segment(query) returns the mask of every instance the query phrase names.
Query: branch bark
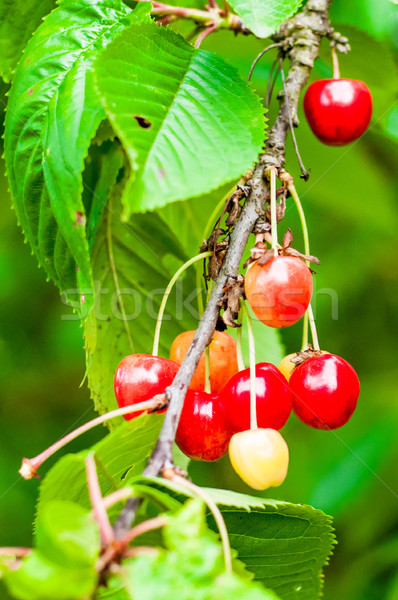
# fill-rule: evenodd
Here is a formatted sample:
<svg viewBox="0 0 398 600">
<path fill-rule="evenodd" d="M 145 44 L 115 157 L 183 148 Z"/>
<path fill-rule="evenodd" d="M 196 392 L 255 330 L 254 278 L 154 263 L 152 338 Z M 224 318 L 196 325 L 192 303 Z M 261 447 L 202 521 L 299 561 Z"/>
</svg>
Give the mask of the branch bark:
<svg viewBox="0 0 398 600">
<path fill-rule="evenodd" d="M 265 150 L 255 167 L 252 177 L 247 184 L 250 188 L 250 193 L 244 205 L 239 219 L 232 233 L 228 251 L 204 313 L 187 354 L 173 383 L 165 391 L 169 405 L 155 449 L 144 472 L 145 476 L 153 477 L 167 469 L 173 468 L 172 448 L 187 389 L 203 351 L 212 339 L 219 314 L 224 287 L 237 277 L 241 259 L 250 235 L 257 220 L 262 215 L 265 201 L 270 192 L 268 182 L 265 178 L 264 170 L 273 165 L 279 172 L 284 169 L 285 157 L 285 142 L 289 127 L 289 112 L 293 124 L 298 125 L 297 111 L 300 94 L 307 82 L 309 74 L 319 53 L 319 48 L 322 38 L 329 33 L 329 7 L 332 0 L 309 0 L 301 12 L 284 23 L 280 31 L 272 37 L 276 41 L 286 41 L 289 48 L 287 55 L 291 63 L 286 80 L 286 91 L 288 98 L 282 98 L 279 112 L 265 145 Z M 115 525 L 115 532 L 119 539 L 130 527 L 135 515 L 137 502 L 134 498 L 127 502 Z"/>
</svg>

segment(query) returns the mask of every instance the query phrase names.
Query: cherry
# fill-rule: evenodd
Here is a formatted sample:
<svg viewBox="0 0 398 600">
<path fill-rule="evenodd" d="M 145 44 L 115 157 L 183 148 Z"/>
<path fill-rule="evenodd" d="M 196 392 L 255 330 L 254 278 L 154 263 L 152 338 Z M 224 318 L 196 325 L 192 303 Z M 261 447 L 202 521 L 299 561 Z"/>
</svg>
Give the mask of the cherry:
<svg viewBox="0 0 398 600">
<path fill-rule="evenodd" d="M 259 427 L 266 428 L 280 429 L 284 426 L 291 412 L 293 398 L 285 377 L 279 371 L 275 366 L 269 363 L 257 363 L 256 368 L 256 399 L 257 419 Z M 220 393 L 220 398 L 226 408 L 228 418 L 234 432 L 248 430 L 250 426 L 250 369 L 248 368 L 234 375 L 231 379 L 223 388 Z"/>
<path fill-rule="evenodd" d="M 245 279 L 245 293 L 248 301 L 253 311 L 260 321 L 271 327 L 281 328 L 292 325 L 302 317 L 308 307 L 312 293 L 312 276 L 310 270 L 301 259 L 289 256 L 277 256 L 268 261 L 265 265 L 254 264 L 247 272 Z"/>
<path fill-rule="evenodd" d="M 280 363 L 278 367 L 279 371 L 283 374 L 287 381 L 289 382 L 291 376 L 296 366 L 296 364 L 290 361 L 292 360 L 290 359 L 298 355 L 296 353 L 292 353 L 285 356 Z"/>
<path fill-rule="evenodd" d="M 236 342 L 228 333 L 224 332 L 215 331 L 213 339 L 209 346 L 210 356 L 210 381 L 212 393 L 218 393 L 222 387 L 238 370 L 236 347 Z M 181 365 L 194 336 L 195 331 L 187 331 L 178 335 L 173 342 L 170 351 L 170 359 Z M 199 391 L 203 391 L 205 387 L 205 357 L 203 353 L 201 357 L 190 384 L 189 389 Z"/>
<path fill-rule="evenodd" d="M 217 394 L 208 394 L 204 392 L 188 390 L 184 403 L 176 435 L 176 442 L 181 451 L 192 459 L 206 461 L 216 461 L 226 454 L 232 433 L 226 415 L 225 407 Z"/>
<path fill-rule="evenodd" d="M 179 369 L 179 365 L 170 360 L 155 356 L 143 354 L 133 354 L 125 357 L 118 366 L 115 374 L 114 383 L 114 388 L 117 402 L 119 407 L 122 407 L 148 400 L 157 394 L 163 393 L 166 387 L 171 384 Z M 139 411 L 123 417 L 127 420 L 131 420 L 144 412 Z"/>
<path fill-rule="evenodd" d="M 288 468 L 289 456 L 288 446 L 281 434 L 273 429 L 254 429 L 237 433 L 232 436 L 229 447 L 229 454 L 232 466 L 245 483 L 257 490 L 264 490 L 270 487 L 276 487 L 282 484 L 286 477 Z"/>
<path fill-rule="evenodd" d="M 309 86 L 304 97 L 304 111 L 309 124 L 313 132 L 320 141 L 327 145 L 338 146 L 347 144 L 360 137 L 368 127 L 372 112 L 372 99 L 370 91 L 364 82 L 351 79 L 324 79 L 316 81 Z"/>
<path fill-rule="evenodd" d="M 309 426 L 318 429 L 335 429 L 345 424 L 351 417 L 356 407 L 360 389 L 360 385 L 357 374 L 351 365 L 341 357 L 328 353 L 310 358 L 295 368 L 290 380 L 290 385 L 294 395 L 293 409 L 298 418 Z"/>
</svg>

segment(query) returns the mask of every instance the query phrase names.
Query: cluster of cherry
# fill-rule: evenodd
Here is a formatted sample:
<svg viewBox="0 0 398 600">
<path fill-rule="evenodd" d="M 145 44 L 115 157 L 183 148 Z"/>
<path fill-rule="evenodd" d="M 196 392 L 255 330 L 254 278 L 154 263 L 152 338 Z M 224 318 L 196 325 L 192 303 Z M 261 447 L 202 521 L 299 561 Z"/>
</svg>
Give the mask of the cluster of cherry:
<svg viewBox="0 0 398 600">
<path fill-rule="evenodd" d="M 359 394 L 359 380 L 354 370 L 343 358 L 324 352 L 310 350 L 292 356 L 284 357 L 279 369 L 271 363 L 258 363 L 255 368 L 255 382 L 251 381 L 250 368 L 238 370 L 236 341 L 228 333 L 216 331 L 209 348 L 211 394 L 205 392 L 205 356 L 201 358 L 187 393 L 177 432 L 176 441 L 180 449 L 192 459 L 210 461 L 219 460 L 228 450 L 233 467 L 245 482 L 257 490 L 281 484 L 286 477 L 288 462 L 288 448 L 279 431 L 287 421 L 292 409 L 303 423 L 319 429 L 334 429 L 345 424 L 354 412 Z M 312 272 L 300 258 L 289 256 L 275 256 L 262 265 L 255 262 L 249 267 L 245 281 L 245 295 L 256 317 L 268 326 L 281 328 L 296 323 L 304 314 L 308 307 L 312 293 Z M 120 407 L 141 402 L 163 392 L 172 382 L 185 356 L 195 331 L 188 331 L 178 335 L 171 346 L 170 360 L 150 355 L 131 355 L 124 358 L 117 369 L 115 377 L 115 394 Z M 256 425 L 252 422 L 251 389 L 254 385 Z M 138 413 L 133 413 L 125 418 L 134 418 Z"/>
<path fill-rule="evenodd" d="M 292 409 L 300 420 L 313 428 L 331 430 L 342 426 L 351 418 L 356 406 L 360 389 L 358 377 L 351 365 L 342 358 L 321 350 L 309 348 L 284 358 L 278 368 L 270 363 L 260 363 L 251 369 L 238 369 L 236 342 L 228 333 L 216 331 L 209 347 L 211 393 L 205 393 L 205 356 L 201 358 L 186 396 L 177 432 L 176 441 L 181 450 L 192 459 L 210 461 L 219 460 L 228 450 L 232 465 L 244 481 L 257 490 L 280 485 L 286 477 L 289 458 L 288 448 L 279 431 L 287 421 Z M 245 295 L 256 317 L 266 325 L 280 328 L 295 324 L 308 309 L 312 293 L 312 274 L 306 264 L 296 256 L 288 256 L 283 254 L 250 264 L 245 279 Z M 317 81 L 309 86 L 304 99 L 304 110 L 312 131 L 325 144 L 335 146 L 348 144 L 363 134 L 371 119 L 372 101 L 370 91 L 362 81 L 339 78 L 337 61 L 334 70 L 334 78 Z M 115 393 L 119 406 L 123 407 L 150 399 L 171 384 L 186 354 L 195 332 L 189 330 L 179 335 L 172 344 L 169 359 L 148 355 L 131 355 L 122 360 L 115 374 Z M 124 417 L 129 420 L 141 413 L 136 412 Z"/>
</svg>

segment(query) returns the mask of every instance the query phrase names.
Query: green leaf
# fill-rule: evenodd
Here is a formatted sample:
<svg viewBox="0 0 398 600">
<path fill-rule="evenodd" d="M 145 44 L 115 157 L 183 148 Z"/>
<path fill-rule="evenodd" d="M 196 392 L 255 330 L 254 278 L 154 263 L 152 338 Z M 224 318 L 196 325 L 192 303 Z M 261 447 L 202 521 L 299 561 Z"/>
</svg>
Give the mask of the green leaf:
<svg viewBox="0 0 398 600">
<path fill-rule="evenodd" d="M 88 244 L 86 236 L 81 173 L 90 142 L 105 115 L 93 87 L 91 66 L 95 56 L 129 21 L 127 16 L 130 11 L 120 0 L 82 0 L 78 2 L 71 0 L 61 0 L 58 8 L 49 14 L 33 36 L 16 71 L 10 94 L 6 120 L 5 145 L 5 157 L 13 200 L 20 224 L 39 262 L 69 300 L 79 307 L 81 288 L 93 288 Z M 86 313 L 91 307 L 92 297 L 88 295 L 86 301 Z"/>
<path fill-rule="evenodd" d="M 100 551 L 100 537 L 97 524 L 92 518 L 91 513 L 77 505 L 70 502 L 51 502 L 44 507 L 38 519 L 36 537 L 37 547 L 22 563 L 21 567 L 16 571 L 12 571 L 7 574 L 5 580 L 13 596 L 22 600 L 52 600 L 56 598 L 67 600 L 80 599 L 92 594 L 96 586 L 98 575 L 95 567 Z"/>
<path fill-rule="evenodd" d="M 327 563 L 335 542 L 330 517 L 312 507 L 250 496 L 229 491 L 205 488 L 217 503 L 223 515 L 229 534 L 231 545 L 238 553 L 238 557 L 254 575 L 256 579 L 260 581 L 267 587 L 275 591 L 282 600 L 316 600 L 321 594 L 323 583 L 322 567 Z M 146 479 L 147 483 L 161 489 L 167 488 L 182 501 L 189 494 L 179 486 L 158 479 L 154 480 Z M 211 528 L 217 530 L 212 514 L 208 514 L 208 521 Z"/>
<path fill-rule="evenodd" d="M 166 550 L 160 549 L 156 556 L 141 556 L 134 560 L 128 560 L 123 562 L 124 576 L 119 582 L 125 586 L 127 594 L 123 597 L 116 577 L 111 584 L 117 596 L 110 595 L 106 592 L 100 594 L 98 598 L 134 598 L 134 600 L 154 600 L 160 598 L 173 598 L 177 600 L 228 600 L 235 597 L 244 600 L 278 600 L 274 593 L 251 581 L 246 572 L 240 567 L 243 575 L 226 574 L 222 547 L 213 532 L 209 531 L 205 522 L 203 504 L 199 499 L 188 501 L 169 521 L 163 531 Z"/>
<path fill-rule="evenodd" d="M 163 206 L 170 202 L 204 194 L 226 182 L 234 180 L 251 167 L 261 149 L 264 137 L 264 109 L 249 85 L 241 80 L 235 69 L 214 54 L 196 50 L 179 35 L 168 29 L 158 27 L 153 21 L 149 20 L 129 27 L 103 52 L 96 63 L 97 85 L 109 119 L 122 142 L 130 161 L 132 176 L 124 198 L 125 215 Z"/>
<path fill-rule="evenodd" d="M 131 476 L 141 474 L 154 447 L 163 421 L 163 415 L 143 415 L 131 421 L 120 426 L 93 447 L 102 494 L 107 495 L 120 487 L 122 479 L 128 471 Z M 86 508 L 90 507 L 84 459 L 87 455 L 87 451 L 75 454 L 67 455 L 60 459 L 48 473 L 41 484 L 38 511 L 39 519 L 43 508 L 55 500 L 66 500 L 75 502 Z"/>
<path fill-rule="evenodd" d="M 161 218 L 155 213 L 137 214 L 127 223 L 120 221 L 120 198 L 123 188 L 123 180 L 114 188 L 103 216 L 92 252 L 93 272 L 97 284 L 95 309 L 91 314 L 86 324 L 85 331 L 89 387 L 97 410 L 104 412 L 117 407 L 112 384 L 118 363 L 127 355 L 133 353 L 151 353 L 157 315 L 161 300 L 168 283 L 176 269 L 188 259 L 178 241 Z M 169 297 L 161 337 L 161 353 L 167 356 L 172 340 L 184 329 L 191 329 L 196 326 L 197 315 L 195 296 L 195 277 L 192 269 Z"/>
<path fill-rule="evenodd" d="M 230 5 L 240 17 L 244 23 L 257 37 L 264 38 L 269 36 L 275 32 L 285 20 L 295 14 L 298 10 L 303 0 L 231 0 Z"/>
<path fill-rule="evenodd" d="M 330 14 L 331 21 L 338 30 L 338 24 L 348 24 L 358 28 L 377 39 L 381 40 L 392 41 L 396 35 L 397 27 L 397 11 L 396 2 L 389 0 L 379 0 L 376 2 L 373 0 L 350 0 L 350 3 L 343 0 L 337 0 L 331 3 Z M 354 53 L 357 49 L 352 45 Z"/>
<path fill-rule="evenodd" d="M 43 556 L 38 551 L 34 551 L 23 562 L 22 566 L 16 571 L 12 571 L 5 577 L 5 582 L 14 598 L 21 600 L 73 600 L 82 600 L 88 597 L 94 592 L 98 576 L 94 568 L 69 569 L 55 563 Z"/>
<path fill-rule="evenodd" d="M 53 562 L 68 568 L 89 567 L 94 565 L 98 557 L 100 543 L 98 527 L 89 512 L 73 502 L 54 501 L 47 504 L 40 513 L 36 525 L 36 541 L 38 549 Z"/>
<path fill-rule="evenodd" d="M 56 7 L 56 0 L 42 0 L 38 3 L 37 0 L 2 0 L 0 7 L 0 76 L 8 83 L 10 82 L 14 71 L 25 47 L 29 40 L 32 34 L 40 24 L 44 16 L 46 15 Z"/>
</svg>

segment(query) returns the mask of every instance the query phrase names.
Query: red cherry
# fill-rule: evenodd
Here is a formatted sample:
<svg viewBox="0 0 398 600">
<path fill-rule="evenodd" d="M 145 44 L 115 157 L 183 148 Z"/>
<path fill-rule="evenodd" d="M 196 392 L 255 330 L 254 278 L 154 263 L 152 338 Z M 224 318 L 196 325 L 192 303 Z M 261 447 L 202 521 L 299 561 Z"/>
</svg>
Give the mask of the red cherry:
<svg viewBox="0 0 398 600">
<path fill-rule="evenodd" d="M 225 407 L 217 394 L 208 394 L 204 392 L 188 390 L 181 415 L 176 435 L 176 442 L 182 452 L 192 459 L 206 461 L 216 461 L 226 454 L 232 433 L 226 415 Z"/>
<path fill-rule="evenodd" d="M 303 316 L 309 304 L 312 293 L 312 276 L 310 270 L 301 259 L 287 256 L 279 256 L 271 259 L 263 267 L 256 263 L 247 271 L 245 279 L 245 293 L 248 301 L 253 311 L 260 321 L 269 326 L 280 328 L 293 325 Z"/>
<path fill-rule="evenodd" d="M 341 357 L 327 353 L 310 358 L 294 369 L 290 379 L 290 385 L 294 395 L 293 404 L 293 409 L 298 418 L 309 426 L 318 429 L 335 429 L 345 424 L 351 417 L 356 407 L 360 389 L 360 385 L 357 374 L 351 365 Z"/>
<path fill-rule="evenodd" d="M 304 97 L 304 111 L 309 124 L 313 132 L 320 141 L 328 145 L 337 146 L 348 144 L 362 135 L 368 127 L 372 112 L 372 99 L 370 91 L 363 81 L 348 79 L 325 79 L 316 81 L 309 86 Z"/>
<path fill-rule="evenodd" d="M 256 400 L 258 428 L 270 428 L 278 430 L 284 426 L 290 414 L 292 407 L 292 394 L 285 378 L 274 365 L 267 363 L 258 363 L 256 367 Z M 250 429 L 250 369 L 248 368 L 236 374 L 224 387 L 220 393 L 221 400 L 226 408 L 228 418 L 234 433 Z"/>
<path fill-rule="evenodd" d="M 127 406 L 148 400 L 157 394 L 163 393 L 166 387 L 171 384 L 179 369 L 179 365 L 170 360 L 155 356 L 142 354 L 127 355 L 120 363 L 116 371 L 114 381 L 114 388 L 117 402 L 119 407 Z M 145 412 L 141 411 L 124 416 L 125 420 L 130 420 Z"/>
<path fill-rule="evenodd" d="M 212 393 L 218 393 L 222 387 L 238 370 L 236 347 L 236 342 L 228 333 L 224 332 L 215 331 L 213 339 L 209 345 L 210 357 L 210 381 Z M 170 351 L 170 359 L 181 365 L 194 336 L 195 331 L 187 331 L 178 335 L 173 342 Z M 203 391 L 205 387 L 205 358 L 203 353 L 200 359 L 190 384 L 189 389 L 199 391 Z"/>
</svg>

